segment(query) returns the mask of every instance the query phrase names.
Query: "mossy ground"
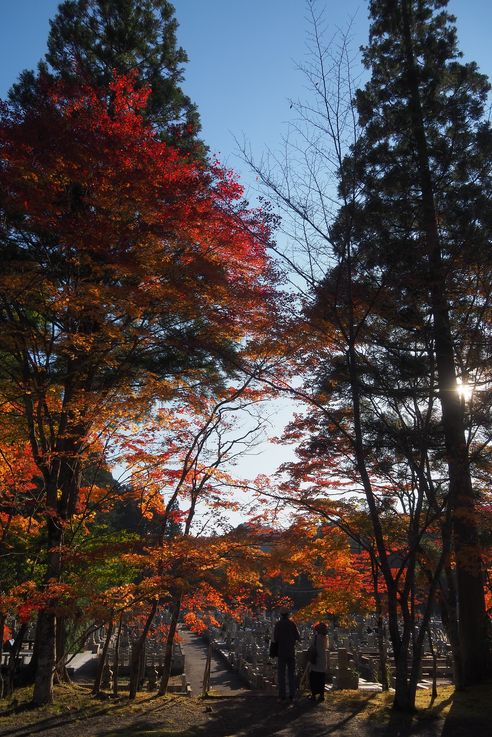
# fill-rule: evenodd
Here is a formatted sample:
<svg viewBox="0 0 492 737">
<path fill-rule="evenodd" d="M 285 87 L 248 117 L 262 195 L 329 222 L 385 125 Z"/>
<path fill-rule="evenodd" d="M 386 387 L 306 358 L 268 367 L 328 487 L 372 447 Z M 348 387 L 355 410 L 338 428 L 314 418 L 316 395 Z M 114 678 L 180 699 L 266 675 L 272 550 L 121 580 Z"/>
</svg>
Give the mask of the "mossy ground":
<svg viewBox="0 0 492 737">
<path fill-rule="evenodd" d="M 20 689 L 15 692 L 13 699 L 0 700 L 0 735 L 15 735 L 22 737 L 32 734 L 37 734 L 47 737 L 54 735 L 62 737 L 88 737 L 92 735 L 110 735 L 113 726 L 123 725 L 128 721 L 130 731 L 132 722 L 154 716 L 153 721 L 169 725 L 166 730 L 161 730 L 159 734 L 176 734 L 172 727 L 176 726 L 179 735 L 184 729 L 198 722 L 203 709 L 203 705 L 196 700 L 172 694 L 165 697 L 159 697 L 153 694 L 139 693 L 134 701 L 130 701 L 125 694 L 115 698 L 111 694 L 103 693 L 98 697 L 92 696 L 90 687 L 73 684 L 55 686 L 55 703 L 34 709 L 30 702 L 33 689 Z M 127 733 L 118 729 L 116 733 L 123 736 Z M 155 737 L 159 732 L 152 731 Z M 127 734 L 134 734 L 133 730 Z"/>
<path fill-rule="evenodd" d="M 15 700 L 0 701 L 0 736 L 5 737 L 126 737 L 266 737 L 277 734 L 287 737 L 314 737 L 324 735 L 336 737 L 456 737 L 491 737 L 492 733 L 492 683 L 457 694 L 452 687 L 442 687 L 434 701 L 428 691 L 418 691 L 416 714 L 412 716 L 396 713 L 391 707 L 391 694 L 372 694 L 350 691 L 331 692 L 323 705 L 313 705 L 303 698 L 290 710 L 277 703 L 275 698 L 262 693 L 245 692 L 238 696 L 226 696 L 215 692 L 210 699 L 189 698 L 173 694 L 163 697 L 142 693 L 131 703 L 125 695 L 114 699 L 108 693 L 96 698 L 91 696 L 89 686 L 56 686 L 55 704 L 35 709 L 30 707 L 31 689 L 21 689 L 15 693 Z"/>
</svg>

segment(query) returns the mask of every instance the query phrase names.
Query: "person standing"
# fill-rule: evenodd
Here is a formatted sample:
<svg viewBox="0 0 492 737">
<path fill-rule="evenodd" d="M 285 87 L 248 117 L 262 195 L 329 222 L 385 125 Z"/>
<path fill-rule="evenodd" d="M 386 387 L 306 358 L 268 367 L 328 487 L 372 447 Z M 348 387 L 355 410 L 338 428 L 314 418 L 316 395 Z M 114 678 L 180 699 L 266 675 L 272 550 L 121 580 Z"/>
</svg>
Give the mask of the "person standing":
<svg viewBox="0 0 492 737">
<path fill-rule="evenodd" d="M 295 643 L 301 639 L 296 625 L 290 618 L 290 612 L 288 608 L 282 608 L 280 611 L 280 618 L 275 624 L 273 636 L 273 641 L 277 643 L 278 649 L 278 694 L 281 701 L 286 700 L 287 689 L 286 688 L 286 674 L 290 702 L 294 701 L 296 688 L 295 679 Z"/>
<path fill-rule="evenodd" d="M 328 640 L 328 628 L 325 623 L 321 622 L 314 626 L 314 632 L 308 652 L 313 654 L 313 658 L 310 658 L 309 680 L 311 692 L 311 700 L 315 701 L 317 696 L 319 702 L 323 701 L 324 697 L 326 677 L 327 653 L 329 641 Z"/>
</svg>

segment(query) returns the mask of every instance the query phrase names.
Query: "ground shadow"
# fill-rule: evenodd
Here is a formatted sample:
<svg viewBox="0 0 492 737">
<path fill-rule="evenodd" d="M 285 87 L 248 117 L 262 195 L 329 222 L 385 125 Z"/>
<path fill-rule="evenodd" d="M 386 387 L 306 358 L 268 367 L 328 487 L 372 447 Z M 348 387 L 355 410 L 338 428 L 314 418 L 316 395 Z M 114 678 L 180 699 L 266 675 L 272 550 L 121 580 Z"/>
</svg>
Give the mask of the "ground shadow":
<svg viewBox="0 0 492 737">
<path fill-rule="evenodd" d="M 100 702 L 100 708 L 92 709 L 85 707 L 76 709 L 69 713 L 65 712 L 48 716 L 33 723 L 16 728 L 9 727 L 4 729 L 0 723 L 0 737 L 31 737 L 31 735 L 40 734 L 51 730 L 64 729 L 83 720 L 89 722 L 107 716 L 109 711 L 117 717 L 120 710 L 125 710 L 129 701 L 123 697 L 104 699 L 94 697 L 95 703 Z M 5 710 L 1 715 L 8 716 L 39 708 L 31 702 L 25 702 L 15 707 Z M 153 694 L 147 698 L 140 700 L 141 704 L 152 701 L 159 698 Z M 152 708 L 146 711 L 151 712 Z"/>
<path fill-rule="evenodd" d="M 314 704 L 304 697 L 292 706 L 286 703 L 279 703 L 276 697 L 260 692 L 249 691 L 227 698 L 216 698 L 203 701 L 204 723 L 179 732 L 182 737 L 273 737 L 278 734 L 284 737 L 327 737 L 347 726 L 347 735 L 351 733 L 350 723 L 366 706 L 367 700 L 354 702 L 341 713 L 329 710 L 322 705 Z M 126 737 L 130 734 L 134 737 L 160 737 L 155 722 L 151 724 L 149 720 L 139 720 L 137 724 L 132 724 L 131 730 L 127 727 L 114 730 L 110 734 L 102 732 L 96 733 L 97 737 Z"/>
<path fill-rule="evenodd" d="M 492 733 L 492 684 L 483 684 L 472 689 L 454 693 L 451 707 L 445 719 L 441 737 L 491 737 Z"/>
<path fill-rule="evenodd" d="M 264 692 L 244 691 L 234 694 L 214 694 L 213 698 L 199 699 L 175 698 L 162 700 L 151 694 L 136 705 L 136 711 L 129 711 L 126 698 L 121 704 L 113 704 L 110 712 L 102 704 L 88 714 L 82 709 L 66 714 L 48 717 L 33 724 L 0 732 L 0 737 L 43 737 L 78 737 L 89 734 L 96 737 L 188 737 L 492 737 L 492 685 L 458 694 L 435 707 L 410 715 L 399 712 L 389 712 L 383 705 L 380 709 L 377 702 L 370 706 L 375 695 L 352 698 L 348 694 L 341 699 L 331 699 L 329 694 L 324 704 L 314 704 L 304 697 L 291 706 Z M 445 717 L 442 710 L 450 707 L 449 713 Z"/>
</svg>

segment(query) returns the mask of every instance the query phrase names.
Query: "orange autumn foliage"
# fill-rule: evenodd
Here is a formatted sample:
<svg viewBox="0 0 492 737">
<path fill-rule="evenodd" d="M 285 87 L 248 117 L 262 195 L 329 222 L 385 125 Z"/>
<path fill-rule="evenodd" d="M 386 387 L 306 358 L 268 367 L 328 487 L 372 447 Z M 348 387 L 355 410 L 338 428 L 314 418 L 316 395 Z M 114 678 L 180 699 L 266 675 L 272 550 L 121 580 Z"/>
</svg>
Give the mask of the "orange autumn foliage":
<svg viewBox="0 0 492 737">
<path fill-rule="evenodd" d="M 271 276 L 266 255 L 268 225 L 260 213 L 248 209 L 241 200 L 242 189 L 232 174 L 216 163 L 195 162 L 162 141 L 143 116 L 149 90 L 136 88 L 134 77 L 116 77 L 109 89 L 98 89 L 82 84 L 46 83 L 45 97 L 24 111 L 4 104 L 0 107 L 0 179 L 6 266 L 0 278 L 0 292 L 5 306 L 0 347 L 12 360 L 6 392 L 23 398 L 34 459 L 46 477 L 62 455 L 80 457 L 90 439 L 90 430 L 105 411 L 108 418 L 122 396 L 135 394 L 161 370 L 162 384 L 158 390 L 169 398 L 176 390 L 175 378 L 189 374 L 196 381 L 214 379 L 214 365 L 233 353 L 235 344 L 265 327 Z"/>
</svg>

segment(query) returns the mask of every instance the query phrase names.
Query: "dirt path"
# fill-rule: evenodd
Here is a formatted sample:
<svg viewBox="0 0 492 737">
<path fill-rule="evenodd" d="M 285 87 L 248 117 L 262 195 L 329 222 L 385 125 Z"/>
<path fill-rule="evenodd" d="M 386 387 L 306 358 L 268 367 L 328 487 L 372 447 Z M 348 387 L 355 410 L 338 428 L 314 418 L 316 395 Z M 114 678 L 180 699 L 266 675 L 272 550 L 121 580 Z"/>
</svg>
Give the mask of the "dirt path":
<svg viewBox="0 0 492 737">
<path fill-rule="evenodd" d="M 331 708 L 329 701 L 322 705 L 314 704 L 304 697 L 292 706 L 279 703 L 275 697 L 251 691 L 234 698 L 219 701 L 212 705 L 207 721 L 187 733 L 185 737 L 412 737 L 441 737 L 442 726 L 435 722 L 423 728 L 419 725 L 417 731 L 387 731 L 387 725 L 369 725 L 366 719 L 362 716 L 366 706 L 366 700 L 349 705 L 347 709 Z M 134 737 L 144 737 L 137 732 Z"/>
</svg>

